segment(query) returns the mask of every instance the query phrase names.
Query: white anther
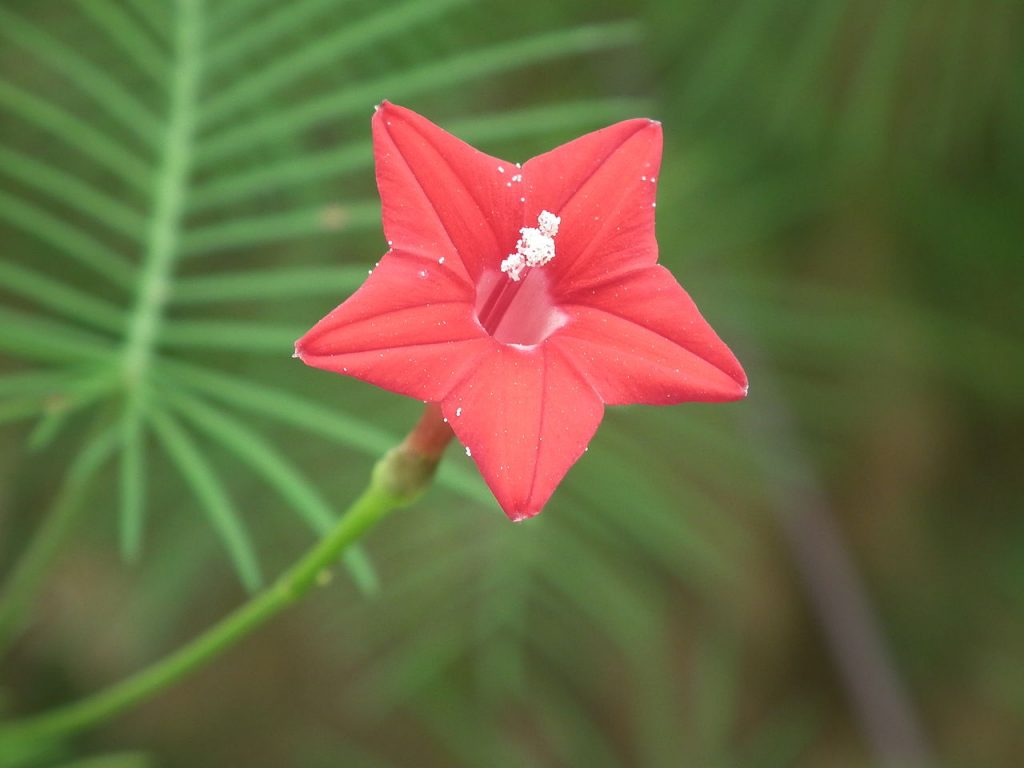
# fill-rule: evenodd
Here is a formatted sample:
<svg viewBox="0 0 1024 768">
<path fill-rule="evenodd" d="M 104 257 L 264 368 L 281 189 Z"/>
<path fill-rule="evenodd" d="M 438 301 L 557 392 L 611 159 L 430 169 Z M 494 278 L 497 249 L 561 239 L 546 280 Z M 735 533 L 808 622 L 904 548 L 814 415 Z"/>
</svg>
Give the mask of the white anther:
<svg viewBox="0 0 1024 768">
<path fill-rule="evenodd" d="M 538 215 L 538 227 L 525 227 L 520 230 L 521 235 L 516 245 L 516 253 L 510 255 L 501 263 L 501 271 L 507 273 L 510 279 L 517 282 L 526 268 L 543 266 L 554 258 L 555 254 L 554 238 L 557 234 L 561 218 L 545 210 Z"/>
</svg>

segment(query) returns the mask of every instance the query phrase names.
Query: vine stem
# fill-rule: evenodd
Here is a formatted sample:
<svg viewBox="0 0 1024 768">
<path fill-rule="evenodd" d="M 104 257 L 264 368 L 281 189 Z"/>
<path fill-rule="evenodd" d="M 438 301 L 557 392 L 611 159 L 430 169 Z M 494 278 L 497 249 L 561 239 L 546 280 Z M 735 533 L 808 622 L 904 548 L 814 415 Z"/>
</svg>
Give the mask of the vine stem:
<svg viewBox="0 0 1024 768">
<path fill-rule="evenodd" d="M 0 726 L 0 755 L 10 748 L 37 740 L 62 738 L 96 725 L 154 696 L 225 652 L 307 593 L 347 549 L 390 512 L 413 504 L 429 487 L 444 450 L 452 435 L 436 406 L 428 406 L 418 424 L 401 444 L 386 453 L 374 467 L 368 487 L 350 506 L 333 529 L 278 579 L 275 584 L 234 611 L 198 637 L 147 668 L 124 680 L 79 701 L 41 714 Z"/>
<path fill-rule="evenodd" d="M 98 724 L 146 700 L 195 671 L 230 648 L 307 593 L 320 577 L 346 549 L 389 512 L 405 504 L 405 499 L 373 482 L 351 506 L 333 530 L 305 555 L 272 586 L 227 616 L 198 637 L 141 672 L 79 701 L 37 716 L 0 726 L 0 754 L 9 745 L 37 740 L 64 737 Z"/>
</svg>

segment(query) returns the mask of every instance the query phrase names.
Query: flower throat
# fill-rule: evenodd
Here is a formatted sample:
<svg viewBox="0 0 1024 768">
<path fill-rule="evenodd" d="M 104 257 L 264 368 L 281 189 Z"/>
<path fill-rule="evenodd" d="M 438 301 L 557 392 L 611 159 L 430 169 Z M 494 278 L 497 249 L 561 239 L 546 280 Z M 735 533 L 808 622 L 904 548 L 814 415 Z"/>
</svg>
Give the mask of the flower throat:
<svg viewBox="0 0 1024 768">
<path fill-rule="evenodd" d="M 501 262 L 501 274 L 490 272 L 483 277 L 478 288 L 477 317 L 484 329 L 499 342 L 523 346 L 529 346 L 539 343 L 564 324 L 567 318 L 551 301 L 546 275 L 538 269 L 555 258 L 555 241 L 561 218 L 545 210 L 538 215 L 538 227 L 522 227 L 515 251 Z"/>
</svg>

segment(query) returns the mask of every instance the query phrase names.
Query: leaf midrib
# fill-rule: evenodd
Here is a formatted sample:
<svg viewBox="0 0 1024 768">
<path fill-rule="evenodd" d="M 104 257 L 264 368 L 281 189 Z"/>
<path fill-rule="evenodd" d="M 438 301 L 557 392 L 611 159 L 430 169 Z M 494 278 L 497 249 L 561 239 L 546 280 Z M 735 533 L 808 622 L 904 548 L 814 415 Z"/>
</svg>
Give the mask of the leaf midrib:
<svg viewBox="0 0 1024 768">
<path fill-rule="evenodd" d="M 170 293 L 170 282 L 180 238 L 180 230 L 184 214 L 184 202 L 192 161 L 200 72 L 201 0 L 177 0 L 175 54 L 168 123 L 161 166 L 155 181 L 152 218 L 148 229 L 146 251 L 138 286 L 137 302 L 128 328 L 123 355 L 123 370 L 126 382 L 130 387 L 144 378 L 150 365 L 165 306 Z"/>
</svg>

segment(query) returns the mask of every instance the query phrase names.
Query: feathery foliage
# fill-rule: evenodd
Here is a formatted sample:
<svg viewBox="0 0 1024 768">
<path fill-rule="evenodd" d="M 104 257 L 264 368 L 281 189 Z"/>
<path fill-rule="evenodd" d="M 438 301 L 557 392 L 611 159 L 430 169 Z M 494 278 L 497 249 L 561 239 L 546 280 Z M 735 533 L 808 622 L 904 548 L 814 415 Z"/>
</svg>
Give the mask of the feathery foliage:
<svg viewBox="0 0 1024 768">
<path fill-rule="evenodd" d="M 785 766 L 868 759 L 832 689 L 834 675 L 802 632 L 806 622 L 769 512 L 783 487 L 808 465 L 848 515 L 912 691 L 921 699 L 948 695 L 950 658 L 986 669 L 974 692 L 995 723 L 1023 713 L 1016 629 L 963 635 L 931 595 L 959 591 L 963 568 L 942 568 L 964 538 L 979 541 L 999 564 L 975 569 L 972 592 L 1004 595 L 1021 616 L 1021 537 L 968 529 L 960 508 L 988 498 L 994 510 L 1012 507 L 1012 476 L 1011 426 L 1020 422 L 1024 352 L 1020 313 L 1005 286 L 1022 284 L 1020 213 L 1024 208 L 1024 12 L 1000 0 L 651 3 L 633 20 L 585 2 L 500 5 L 454 0 L 220 0 L 79 0 L 70 4 L 6 3 L 0 10 L 0 422 L 13 511 L 1 518 L 0 555 L 8 558 L 42 518 L 41 503 L 78 518 L 85 545 L 106 546 L 113 525 L 134 586 L 121 607 L 100 603 L 121 633 L 44 615 L 44 628 L 78 628 L 86 652 L 113 644 L 140 664 L 196 625 L 189 617 L 224 604 L 221 558 L 253 589 L 351 498 L 371 463 L 414 419 L 416 404 L 293 365 L 291 341 L 357 286 L 382 249 L 368 125 L 373 103 L 400 100 L 494 154 L 523 158 L 616 119 L 651 113 L 665 121 L 667 144 L 658 211 L 662 255 L 749 368 L 752 400 L 732 409 L 614 410 L 543 516 L 525 527 L 505 525 L 467 461 L 452 455 L 441 467 L 438 491 L 386 529 L 347 565 L 368 599 L 320 600 L 274 634 L 254 664 L 225 660 L 223 675 L 252 702 L 227 704 L 197 682 L 206 722 L 235 724 L 227 743 L 266 729 L 266 689 L 297 685 L 294 712 L 274 709 L 277 736 L 260 742 L 258 765 L 716 765 Z M 796 455 L 756 439 L 772 383 L 792 409 Z M 925 714 L 942 754 L 972 753 L 936 703 Z M 125 593 L 123 572 L 95 574 L 86 594 Z M 94 759 L 97 765 L 148 765 L 134 753 Z M 986 744 L 992 765 L 1013 748 L 1010 736 Z M 954 466 L 926 443 L 967 448 Z M 999 529 L 1020 535 L 1020 520 L 994 513 Z M 281 656 L 303 660 L 312 680 L 304 680 Z M 72 753 L 46 746 L 38 764 Z M 217 757 L 185 755 L 192 765 L 216 765 Z M 999 424 L 991 449 L 979 425 Z M 190 723 L 189 739 L 216 734 Z"/>
</svg>

